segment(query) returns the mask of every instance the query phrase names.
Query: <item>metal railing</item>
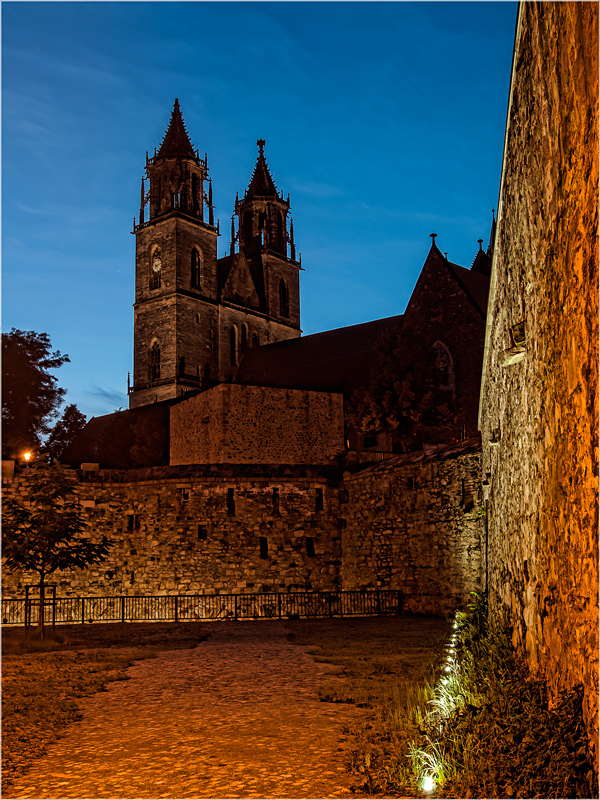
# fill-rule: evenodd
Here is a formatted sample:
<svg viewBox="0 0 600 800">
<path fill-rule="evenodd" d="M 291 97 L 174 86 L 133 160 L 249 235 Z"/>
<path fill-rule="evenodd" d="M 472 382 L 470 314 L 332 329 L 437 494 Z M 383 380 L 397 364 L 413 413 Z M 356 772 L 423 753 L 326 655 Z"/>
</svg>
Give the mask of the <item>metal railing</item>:
<svg viewBox="0 0 600 800">
<path fill-rule="evenodd" d="M 49 625 L 66 624 L 166 621 L 176 622 L 230 620 L 345 617 L 390 615 L 402 613 L 403 593 L 396 590 L 372 590 L 366 591 L 311 592 L 202 595 L 71 597 L 49 597 L 45 600 L 44 622 Z M 36 625 L 39 617 L 39 597 L 2 599 L 2 625 Z"/>
</svg>

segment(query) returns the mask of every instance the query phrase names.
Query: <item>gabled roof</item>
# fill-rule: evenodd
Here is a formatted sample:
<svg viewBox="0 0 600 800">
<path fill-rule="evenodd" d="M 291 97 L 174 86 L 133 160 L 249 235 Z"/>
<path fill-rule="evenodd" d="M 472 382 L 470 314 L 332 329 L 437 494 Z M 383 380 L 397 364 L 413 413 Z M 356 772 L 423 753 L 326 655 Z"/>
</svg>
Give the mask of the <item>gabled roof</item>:
<svg viewBox="0 0 600 800">
<path fill-rule="evenodd" d="M 468 299 L 482 317 L 486 318 L 487 308 L 487 302 L 489 287 L 489 276 L 465 268 L 448 260 L 434 242 L 432 245 L 426 260 L 425 265 L 432 259 L 443 265 L 457 283 Z"/>
<path fill-rule="evenodd" d="M 248 200 L 254 197 L 277 197 L 277 189 L 275 185 L 265 158 L 263 149 L 265 142 L 263 139 L 257 141 L 259 148 L 259 153 L 252 177 L 249 185 L 243 200 Z"/>
<path fill-rule="evenodd" d="M 375 347 L 385 331 L 399 328 L 402 321 L 402 314 L 357 325 L 337 329 L 247 350 L 242 359 L 235 378 L 236 383 L 347 393 L 367 379 L 374 365 Z"/>
<path fill-rule="evenodd" d="M 178 99 L 176 97 L 169 125 L 161 145 L 157 154 L 156 158 L 164 158 L 183 157 L 196 159 L 196 154 L 191 143 L 184 124 L 179 105 Z"/>
</svg>

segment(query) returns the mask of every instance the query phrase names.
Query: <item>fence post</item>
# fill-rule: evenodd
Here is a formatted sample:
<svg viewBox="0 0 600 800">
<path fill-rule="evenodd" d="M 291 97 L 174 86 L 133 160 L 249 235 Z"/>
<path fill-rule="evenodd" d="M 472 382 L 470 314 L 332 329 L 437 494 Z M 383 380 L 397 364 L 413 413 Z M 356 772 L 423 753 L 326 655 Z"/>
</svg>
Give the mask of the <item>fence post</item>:
<svg viewBox="0 0 600 800">
<path fill-rule="evenodd" d="M 238 595 L 234 593 L 234 618 L 236 622 L 238 618 Z"/>
<path fill-rule="evenodd" d="M 121 622 L 125 624 L 125 596 L 121 596 Z"/>
<path fill-rule="evenodd" d="M 282 594 L 278 593 L 278 614 L 280 621 L 282 617 L 282 606 L 281 595 Z"/>
<path fill-rule="evenodd" d="M 81 599 L 81 625 L 85 624 L 85 599 L 83 596 Z"/>
<path fill-rule="evenodd" d="M 178 622 L 178 596 L 177 594 L 174 598 L 174 608 L 175 622 Z"/>
<path fill-rule="evenodd" d="M 51 588 L 53 589 L 52 599 L 52 626 L 53 630 L 55 630 L 56 608 L 56 586 L 55 586 Z"/>
<path fill-rule="evenodd" d="M 403 594 L 401 590 L 397 590 L 397 613 L 399 616 L 402 612 L 403 598 Z"/>
<path fill-rule="evenodd" d="M 378 589 L 377 587 L 376 595 L 376 599 L 377 615 L 380 616 L 381 614 L 380 593 L 379 587 Z"/>
<path fill-rule="evenodd" d="M 30 611 L 29 590 L 29 586 L 25 586 L 25 627 L 28 628 L 30 621 Z"/>
<path fill-rule="evenodd" d="M 333 615 L 332 606 L 332 598 L 331 591 L 329 591 L 328 594 L 328 607 L 329 615 L 330 619 Z"/>
</svg>

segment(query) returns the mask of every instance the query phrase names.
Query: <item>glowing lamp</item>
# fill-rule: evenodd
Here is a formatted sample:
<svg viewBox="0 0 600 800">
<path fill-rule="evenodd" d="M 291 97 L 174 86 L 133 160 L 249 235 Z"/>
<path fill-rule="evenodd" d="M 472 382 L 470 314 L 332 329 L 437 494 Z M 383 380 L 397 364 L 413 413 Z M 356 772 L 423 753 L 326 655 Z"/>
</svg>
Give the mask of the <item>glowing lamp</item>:
<svg viewBox="0 0 600 800">
<path fill-rule="evenodd" d="M 425 775 L 423 779 L 422 786 L 423 791 L 427 792 L 431 792 L 434 787 L 434 781 L 433 776 L 429 775 Z"/>
<path fill-rule="evenodd" d="M 31 459 L 33 454 L 30 452 L 25 452 L 23 455 L 24 460 L 27 462 Z"/>
</svg>

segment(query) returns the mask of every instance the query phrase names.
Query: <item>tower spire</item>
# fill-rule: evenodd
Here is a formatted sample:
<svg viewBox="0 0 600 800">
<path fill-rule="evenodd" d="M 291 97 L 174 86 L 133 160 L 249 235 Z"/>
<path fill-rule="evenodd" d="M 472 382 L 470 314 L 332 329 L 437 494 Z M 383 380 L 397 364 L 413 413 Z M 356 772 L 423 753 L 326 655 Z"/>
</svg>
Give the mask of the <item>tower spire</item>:
<svg viewBox="0 0 600 800">
<path fill-rule="evenodd" d="M 180 157 L 191 158 L 197 161 L 197 156 L 191 143 L 182 117 L 178 99 L 176 97 L 169 125 L 157 154 L 155 158 L 169 158 Z"/>
</svg>

